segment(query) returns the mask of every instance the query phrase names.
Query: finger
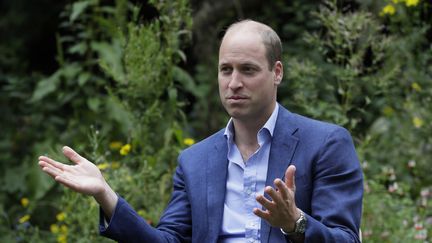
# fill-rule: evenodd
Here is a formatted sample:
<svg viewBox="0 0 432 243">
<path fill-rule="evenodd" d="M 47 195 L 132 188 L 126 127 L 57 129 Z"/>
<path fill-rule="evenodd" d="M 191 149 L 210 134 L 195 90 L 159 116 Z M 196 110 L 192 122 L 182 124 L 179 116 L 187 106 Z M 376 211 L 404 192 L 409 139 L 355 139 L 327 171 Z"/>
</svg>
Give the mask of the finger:
<svg viewBox="0 0 432 243">
<path fill-rule="evenodd" d="M 268 221 L 269 221 L 271 216 L 269 212 L 268 211 L 264 211 L 260 209 L 256 208 L 254 208 L 253 211 L 253 213 L 259 217 L 264 219 Z"/>
<path fill-rule="evenodd" d="M 48 163 L 45 161 L 39 161 L 38 163 L 42 170 L 43 169 L 46 167 L 47 167 L 58 170 L 58 171 L 62 171 L 62 170 L 49 163 Z"/>
<path fill-rule="evenodd" d="M 294 191 L 295 191 L 295 175 L 296 167 L 294 165 L 290 165 L 287 169 L 285 173 L 285 183 L 288 188 Z"/>
<path fill-rule="evenodd" d="M 274 204 L 274 203 L 266 198 L 262 195 L 258 195 L 256 198 L 257 201 L 265 208 L 269 210 L 273 210 L 275 205 Z"/>
<path fill-rule="evenodd" d="M 283 199 L 280 194 L 280 193 L 275 190 L 275 189 L 270 186 L 267 186 L 264 191 L 270 196 L 273 202 L 277 204 L 281 204 L 283 200 Z"/>
<path fill-rule="evenodd" d="M 81 156 L 71 148 L 67 146 L 64 146 L 63 149 L 63 154 L 72 161 L 77 164 L 81 163 L 81 162 L 85 159 Z"/>
<path fill-rule="evenodd" d="M 42 170 L 50 176 L 54 178 L 57 176 L 61 175 L 62 173 L 63 172 L 54 167 L 49 165 L 48 165 L 44 167 L 42 167 Z"/>
<path fill-rule="evenodd" d="M 290 195 L 289 190 L 286 184 L 280 179 L 276 179 L 274 182 L 275 186 L 280 194 L 283 200 L 288 200 Z"/>
<path fill-rule="evenodd" d="M 62 163 L 56 161 L 48 157 L 44 156 L 40 156 L 39 159 L 39 163 L 42 167 L 41 163 L 42 162 L 46 162 L 44 163 L 42 163 L 44 165 L 48 164 L 60 170 L 66 170 L 68 166 Z"/>
</svg>

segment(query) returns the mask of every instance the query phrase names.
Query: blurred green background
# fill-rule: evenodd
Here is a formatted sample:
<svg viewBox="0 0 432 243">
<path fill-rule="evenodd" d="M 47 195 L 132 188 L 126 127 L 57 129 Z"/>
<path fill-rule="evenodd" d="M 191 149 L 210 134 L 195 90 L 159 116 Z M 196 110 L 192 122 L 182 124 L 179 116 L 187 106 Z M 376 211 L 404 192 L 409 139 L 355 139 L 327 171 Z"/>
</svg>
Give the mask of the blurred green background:
<svg viewBox="0 0 432 243">
<path fill-rule="evenodd" d="M 228 119 L 219 102 L 217 86 L 217 58 L 219 42 L 225 28 L 236 20 L 250 18 L 267 23 L 279 33 L 283 41 L 285 76 L 278 93 L 278 101 L 294 112 L 345 126 L 352 133 L 365 176 L 365 190 L 362 235 L 364 242 L 431 242 L 432 218 L 432 165 L 432 2 L 425 0 L 304 1 L 210 0 L 135 1 L 121 0 L 35 1 L 5 0 L 0 2 L 0 221 L 0 242 L 111 242 L 97 235 L 98 206 L 93 199 L 79 195 L 55 184 L 52 179 L 41 172 L 37 164 L 37 156 L 46 154 L 66 163 L 60 152 L 63 145 L 69 145 L 98 165 L 112 187 L 130 202 L 149 223 L 155 225 L 170 196 L 172 174 L 180 151 L 223 127 Z"/>
</svg>

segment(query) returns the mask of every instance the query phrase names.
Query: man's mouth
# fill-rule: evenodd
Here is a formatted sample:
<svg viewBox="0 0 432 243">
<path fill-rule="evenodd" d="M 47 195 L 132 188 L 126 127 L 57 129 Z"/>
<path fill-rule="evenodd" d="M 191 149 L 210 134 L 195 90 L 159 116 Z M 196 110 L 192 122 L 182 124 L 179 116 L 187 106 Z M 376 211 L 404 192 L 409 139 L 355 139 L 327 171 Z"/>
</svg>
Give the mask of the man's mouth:
<svg viewBox="0 0 432 243">
<path fill-rule="evenodd" d="M 247 97 L 246 96 L 238 95 L 232 95 L 234 96 L 229 96 L 228 99 L 233 100 L 240 100 L 247 99 Z"/>
</svg>

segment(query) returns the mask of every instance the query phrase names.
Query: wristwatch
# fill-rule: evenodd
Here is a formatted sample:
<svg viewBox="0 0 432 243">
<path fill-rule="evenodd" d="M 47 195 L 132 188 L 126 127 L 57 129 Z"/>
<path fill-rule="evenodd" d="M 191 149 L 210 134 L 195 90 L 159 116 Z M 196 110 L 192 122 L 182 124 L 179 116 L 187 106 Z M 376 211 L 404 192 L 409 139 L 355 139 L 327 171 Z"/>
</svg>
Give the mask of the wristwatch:
<svg viewBox="0 0 432 243">
<path fill-rule="evenodd" d="M 299 209 L 300 213 L 300 217 L 295 223 L 295 227 L 293 232 L 286 232 L 282 229 L 281 228 L 282 233 L 289 236 L 292 235 L 296 235 L 305 233 L 306 228 L 307 220 L 303 211 Z"/>
</svg>

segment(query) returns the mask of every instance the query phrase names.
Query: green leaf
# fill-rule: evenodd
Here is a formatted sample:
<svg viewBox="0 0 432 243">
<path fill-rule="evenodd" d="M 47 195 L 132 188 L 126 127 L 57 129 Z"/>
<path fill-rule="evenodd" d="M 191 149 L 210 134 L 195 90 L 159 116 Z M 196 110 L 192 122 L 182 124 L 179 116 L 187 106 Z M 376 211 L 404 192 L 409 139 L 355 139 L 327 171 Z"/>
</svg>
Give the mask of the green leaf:
<svg viewBox="0 0 432 243">
<path fill-rule="evenodd" d="M 71 54 L 82 54 L 80 55 L 84 54 L 87 48 L 87 47 L 86 43 L 82 42 L 80 42 L 72 46 L 68 49 L 68 52 Z"/>
<path fill-rule="evenodd" d="M 90 73 L 84 72 L 85 73 L 81 73 L 78 78 L 78 83 L 80 87 L 81 85 L 81 87 L 85 85 L 86 83 L 90 78 L 91 77 Z"/>
<path fill-rule="evenodd" d="M 62 71 L 61 69 L 59 70 L 49 77 L 40 81 L 39 81 L 33 94 L 30 100 L 30 102 L 35 102 L 40 100 L 54 91 L 55 91 L 59 82 Z"/>
<path fill-rule="evenodd" d="M 385 133 L 389 130 L 390 124 L 388 120 L 382 117 L 380 118 L 379 118 L 374 122 L 370 128 L 369 134 L 381 134 Z"/>
<path fill-rule="evenodd" d="M 5 173 L 4 178 L 2 178 L 0 186 L 1 190 L 10 193 L 15 193 L 22 192 L 26 191 L 26 188 L 25 179 L 27 175 L 28 171 L 25 166 L 24 164 L 20 165 L 21 166 L 10 168 L 10 166 L 7 170 L 7 173 Z"/>
<path fill-rule="evenodd" d="M 43 172 L 35 161 L 30 167 L 28 173 L 27 189 L 34 199 L 39 199 L 43 197 L 55 184 L 55 181 L 50 177 Z"/>
<path fill-rule="evenodd" d="M 97 111 L 98 111 L 101 104 L 101 102 L 99 98 L 91 98 L 87 99 L 87 104 L 90 109 L 96 112 Z"/>
<path fill-rule="evenodd" d="M 91 48 L 97 52 L 99 57 L 99 63 L 103 70 L 114 78 L 117 82 L 124 82 L 125 78 L 125 75 L 122 62 L 123 50 L 121 44 L 119 40 L 113 40 L 112 43 L 104 42 L 91 42 Z"/>
<path fill-rule="evenodd" d="M 174 79 L 180 83 L 185 90 L 191 93 L 196 96 L 200 97 L 204 97 L 205 93 L 204 92 L 200 92 L 200 90 L 195 83 L 194 79 L 191 77 L 189 73 L 177 66 L 174 66 L 172 70 L 173 70 L 173 75 Z"/>
<path fill-rule="evenodd" d="M 118 129 L 121 129 L 124 134 L 126 134 L 134 128 L 131 114 L 125 109 L 121 102 L 115 97 L 110 97 L 107 101 L 106 105 L 107 115 L 109 117 L 116 121 L 121 125 Z"/>
<path fill-rule="evenodd" d="M 79 1 L 81 2 L 77 2 L 73 3 L 72 8 L 72 12 L 70 16 L 70 22 L 74 22 L 85 10 L 87 7 L 93 4 L 95 4 L 95 1 Z"/>
<path fill-rule="evenodd" d="M 62 75 L 68 80 L 71 80 L 75 78 L 82 70 L 82 66 L 81 66 L 77 63 L 71 63 L 66 65 L 60 70 L 62 71 Z"/>
</svg>

